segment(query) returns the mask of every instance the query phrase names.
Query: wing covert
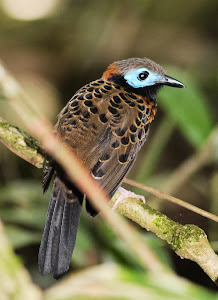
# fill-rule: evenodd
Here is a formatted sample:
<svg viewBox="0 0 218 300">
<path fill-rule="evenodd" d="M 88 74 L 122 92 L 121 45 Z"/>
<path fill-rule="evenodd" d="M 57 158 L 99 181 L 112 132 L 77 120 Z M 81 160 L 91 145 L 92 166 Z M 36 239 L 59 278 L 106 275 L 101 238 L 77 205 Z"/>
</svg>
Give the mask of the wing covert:
<svg viewBox="0 0 218 300">
<path fill-rule="evenodd" d="M 63 141 L 70 145 L 91 172 L 94 178 L 99 181 L 106 190 L 110 196 L 112 196 L 130 169 L 136 158 L 138 152 L 148 136 L 151 118 L 151 111 L 143 98 L 135 94 L 129 93 L 119 86 L 109 81 L 100 79 L 90 83 L 79 90 L 72 98 L 61 112 L 56 127 L 57 134 L 63 137 Z"/>
</svg>

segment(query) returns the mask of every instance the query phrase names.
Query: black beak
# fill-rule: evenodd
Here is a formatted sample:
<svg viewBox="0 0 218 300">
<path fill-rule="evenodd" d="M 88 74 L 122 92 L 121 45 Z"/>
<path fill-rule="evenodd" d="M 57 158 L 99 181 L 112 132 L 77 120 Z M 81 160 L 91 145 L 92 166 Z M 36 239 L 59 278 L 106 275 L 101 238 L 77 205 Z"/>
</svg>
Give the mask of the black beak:
<svg viewBox="0 0 218 300">
<path fill-rule="evenodd" d="M 185 88 L 186 86 L 184 84 L 177 80 L 169 76 L 165 75 L 164 75 L 162 79 L 161 81 L 160 79 L 160 83 L 164 85 L 174 87 L 181 88 Z"/>
</svg>

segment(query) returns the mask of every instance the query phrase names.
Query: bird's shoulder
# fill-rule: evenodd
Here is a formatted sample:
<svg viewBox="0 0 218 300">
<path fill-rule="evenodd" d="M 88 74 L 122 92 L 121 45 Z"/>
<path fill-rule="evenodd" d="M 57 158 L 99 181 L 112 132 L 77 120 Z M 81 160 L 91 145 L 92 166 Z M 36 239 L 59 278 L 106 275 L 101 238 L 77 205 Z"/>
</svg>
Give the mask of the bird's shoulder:
<svg viewBox="0 0 218 300">
<path fill-rule="evenodd" d="M 56 127 L 57 132 L 61 135 L 66 133 L 64 129 L 71 130 L 70 128 L 76 128 L 83 127 L 95 121 L 95 125 L 99 122 L 103 125 L 109 123 L 115 123 L 122 119 L 126 120 L 127 117 L 131 115 L 131 117 L 138 115 L 140 120 L 143 114 L 149 120 L 155 112 L 155 107 L 148 99 L 144 99 L 139 95 L 127 91 L 121 86 L 111 81 L 100 78 L 84 86 L 77 91 L 67 104 L 61 111 L 58 116 L 58 120 Z"/>
<path fill-rule="evenodd" d="M 104 145 L 104 150 L 107 146 L 105 145 L 110 142 L 113 149 L 121 146 L 125 147 L 130 144 L 137 144 L 137 148 L 142 145 L 149 132 L 149 127 L 152 117 L 151 103 L 137 94 L 128 92 L 121 86 L 113 82 L 101 78 L 86 85 L 77 91 L 60 113 L 56 127 L 56 131 L 70 147 L 74 148 L 78 155 L 84 158 L 87 154 L 87 147 L 96 151 L 98 145 Z"/>
</svg>

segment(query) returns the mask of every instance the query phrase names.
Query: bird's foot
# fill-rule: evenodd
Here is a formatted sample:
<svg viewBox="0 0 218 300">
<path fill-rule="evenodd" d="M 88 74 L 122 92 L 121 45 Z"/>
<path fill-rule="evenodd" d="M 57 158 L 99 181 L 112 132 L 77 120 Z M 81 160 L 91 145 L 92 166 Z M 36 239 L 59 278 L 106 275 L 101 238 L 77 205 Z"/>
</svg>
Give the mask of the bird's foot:
<svg viewBox="0 0 218 300">
<path fill-rule="evenodd" d="M 121 187 L 120 186 L 117 190 L 120 194 L 118 198 L 114 204 L 112 208 L 113 210 L 117 208 L 117 206 L 123 199 L 128 198 L 134 198 L 142 200 L 143 204 L 147 203 L 146 202 L 145 198 L 144 196 L 135 194 L 134 192 L 128 191 L 125 189 Z"/>
</svg>

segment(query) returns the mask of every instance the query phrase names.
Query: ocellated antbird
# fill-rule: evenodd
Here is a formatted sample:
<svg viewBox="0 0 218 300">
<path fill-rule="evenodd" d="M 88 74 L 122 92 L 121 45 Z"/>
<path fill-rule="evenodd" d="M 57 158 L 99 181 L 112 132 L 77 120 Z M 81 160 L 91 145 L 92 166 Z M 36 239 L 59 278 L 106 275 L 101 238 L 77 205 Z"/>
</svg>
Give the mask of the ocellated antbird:
<svg viewBox="0 0 218 300">
<path fill-rule="evenodd" d="M 156 96 L 161 87 L 165 85 L 173 87 L 184 88 L 182 83 L 166 75 L 163 68 L 148 58 L 132 58 L 116 62 L 109 66 L 100 78 L 79 89 L 59 114 L 55 130 L 56 134 L 61 138 L 63 142 L 67 143 L 90 171 L 92 175 L 102 186 L 107 192 L 110 197 L 112 197 L 133 165 L 138 153 L 148 136 L 150 125 L 156 113 Z M 45 193 L 54 174 L 54 183 L 39 253 L 39 269 L 42 275 L 52 272 L 54 277 L 58 278 L 68 270 L 75 244 L 84 195 L 70 181 L 62 170 L 53 159 L 48 159 L 44 166 L 43 187 Z M 90 216 L 94 216 L 98 213 L 90 202 L 86 199 L 86 211 Z"/>
</svg>

